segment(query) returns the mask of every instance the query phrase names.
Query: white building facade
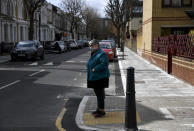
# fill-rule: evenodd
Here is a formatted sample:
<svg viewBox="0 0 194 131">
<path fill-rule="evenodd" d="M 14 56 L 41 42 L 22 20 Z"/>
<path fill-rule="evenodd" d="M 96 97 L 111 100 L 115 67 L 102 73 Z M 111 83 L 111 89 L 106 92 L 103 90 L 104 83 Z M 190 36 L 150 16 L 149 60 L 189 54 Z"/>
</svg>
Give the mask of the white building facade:
<svg viewBox="0 0 194 131">
<path fill-rule="evenodd" d="M 25 40 L 29 39 L 28 38 L 28 27 L 29 23 L 25 20 L 24 7 L 22 0 L 1 0 L 0 3 L 0 38 L 0 42 L 10 43 L 14 43 L 18 41 Z"/>
</svg>

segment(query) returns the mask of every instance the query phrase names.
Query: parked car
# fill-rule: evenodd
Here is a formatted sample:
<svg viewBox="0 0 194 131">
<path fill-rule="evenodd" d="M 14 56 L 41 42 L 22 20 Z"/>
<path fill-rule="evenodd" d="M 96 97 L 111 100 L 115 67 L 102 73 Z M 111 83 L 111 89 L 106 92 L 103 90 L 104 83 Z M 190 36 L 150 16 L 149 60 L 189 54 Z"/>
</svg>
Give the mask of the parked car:
<svg viewBox="0 0 194 131">
<path fill-rule="evenodd" d="M 83 39 L 82 42 L 83 42 L 85 47 L 89 47 L 89 41 L 85 39 Z"/>
<path fill-rule="evenodd" d="M 112 48 L 113 48 L 114 56 L 115 58 L 116 56 L 116 44 L 114 40 L 103 40 L 100 42 L 111 42 Z"/>
<path fill-rule="evenodd" d="M 114 53 L 113 48 L 111 42 L 99 42 L 99 45 L 102 50 L 106 53 L 109 59 L 109 61 L 113 61 L 114 59 Z"/>
<path fill-rule="evenodd" d="M 40 57 L 42 59 L 44 59 L 44 49 L 42 45 L 39 41 L 33 40 L 35 41 L 24 41 L 18 42 L 14 48 L 11 52 L 11 61 L 14 61 L 19 58 L 35 59 L 36 59 Z"/>
<path fill-rule="evenodd" d="M 84 41 L 83 40 L 79 40 L 77 41 L 79 48 L 83 48 L 85 45 Z"/>
<path fill-rule="evenodd" d="M 59 54 L 60 52 L 60 54 L 65 52 L 66 50 L 67 52 L 67 43 L 66 43 L 63 41 L 56 41 L 52 43 L 52 49 L 56 51 L 58 51 Z"/>
<path fill-rule="evenodd" d="M 78 49 L 79 48 L 78 44 L 76 40 L 69 40 L 70 46 L 72 49 Z"/>
<path fill-rule="evenodd" d="M 71 51 L 70 42 L 66 40 L 64 42 L 67 46 L 67 50 L 70 51 Z"/>
</svg>

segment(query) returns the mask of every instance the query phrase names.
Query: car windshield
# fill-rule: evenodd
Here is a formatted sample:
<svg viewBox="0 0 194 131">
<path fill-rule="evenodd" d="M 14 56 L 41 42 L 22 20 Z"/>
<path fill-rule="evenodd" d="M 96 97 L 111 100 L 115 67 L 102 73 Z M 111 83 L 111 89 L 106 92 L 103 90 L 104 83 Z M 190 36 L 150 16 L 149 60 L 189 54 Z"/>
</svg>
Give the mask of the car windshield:
<svg viewBox="0 0 194 131">
<path fill-rule="evenodd" d="M 109 44 L 100 44 L 100 48 L 105 49 L 111 49 L 111 45 Z"/>
<path fill-rule="evenodd" d="M 19 42 L 16 47 L 34 47 L 35 44 L 32 42 Z"/>
</svg>

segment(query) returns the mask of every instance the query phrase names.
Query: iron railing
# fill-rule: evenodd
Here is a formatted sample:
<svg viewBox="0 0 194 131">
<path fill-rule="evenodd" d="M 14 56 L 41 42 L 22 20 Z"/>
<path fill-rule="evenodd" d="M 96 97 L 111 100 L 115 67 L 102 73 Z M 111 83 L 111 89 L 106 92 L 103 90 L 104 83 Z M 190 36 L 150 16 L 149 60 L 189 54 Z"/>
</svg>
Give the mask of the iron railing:
<svg viewBox="0 0 194 131">
<path fill-rule="evenodd" d="M 152 51 L 155 52 L 164 54 L 168 54 L 169 49 L 170 50 L 172 51 L 172 55 L 187 58 L 194 59 L 194 35 L 169 35 L 171 36 L 163 37 L 159 37 L 154 39 L 153 42 L 152 47 Z"/>
</svg>

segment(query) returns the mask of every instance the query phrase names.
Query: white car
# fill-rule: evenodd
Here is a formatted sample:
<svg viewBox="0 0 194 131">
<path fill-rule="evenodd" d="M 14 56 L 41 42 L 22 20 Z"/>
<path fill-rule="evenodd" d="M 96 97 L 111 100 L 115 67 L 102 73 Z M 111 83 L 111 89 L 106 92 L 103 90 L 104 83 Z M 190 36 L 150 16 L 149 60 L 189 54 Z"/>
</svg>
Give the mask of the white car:
<svg viewBox="0 0 194 131">
<path fill-rule="evenodd" d="M 78 44 L 76 40 L 69 40 L 70 46 L 72 49 L 78 49 L 79 48 Z"/>
<path fill-rule="evenodd" d="M 67 44 L 63 41 L 56 41 L 52 43 L 52 48 L 53 50 L 57 50 L 59 53 L 63 53 L 63 52 L 67 51 Z"/>
</svg>

